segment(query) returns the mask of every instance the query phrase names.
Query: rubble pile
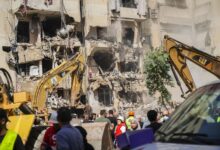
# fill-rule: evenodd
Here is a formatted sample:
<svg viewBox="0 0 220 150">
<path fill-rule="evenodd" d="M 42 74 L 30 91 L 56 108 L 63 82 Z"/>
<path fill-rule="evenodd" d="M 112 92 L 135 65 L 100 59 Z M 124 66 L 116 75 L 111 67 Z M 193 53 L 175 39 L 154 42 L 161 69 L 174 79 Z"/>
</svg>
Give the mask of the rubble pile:
<svg viewBox="0 0 220 150">
<path fill-rule="evenodd" d="M 145 7 L 140 7 L 146 5 L 145 1 L 136 3 L 131 5 L 125 1 L 114 3 L 107 0 L 97 0 L 94 6 L 94 2 L 89 0 L 82 3 L 78 0 L 71 1 L 69 0 L 63 0 L 62 6 L 58 0 L 51 3 L 47 3 L 43 0 L 36 2 L 32 0 L 25 2 L 19 0 L 13 1 L 11 7 L 12 17 L 15 18 L 17 23 L 12 25 L 16 30 L 10 39 L 14 39 L 9 49 L 13 50 L 9 53 L 8 62 L 14 66 L 17 74 L 17 90 L 35 89 L 36 83 L 47 75 L 47 72 L 73 56 L 77 52 L 82 49 L 86 60 L 86 71 L 84 75 L 84 79 L 82 93 L 86 96 L 86 100 L 93 108 L 96 113 L 103 107 L 112 108 L 123 110 L 134 109 L 143 104 L 143 94 L 146 90 L 143 73 L 143 61 L 144 49 L 141 42 L 141 23 L 146 20 L 146 11 Z M 71 91 L 72 82 L 71 76 L 54 89 L 62 89 L 58 96 L 50 95 L 47 100 L 47 107 L 56 107 L 68 105 L 71 98 Z M 95 7 L 103 9 L 90 9 Z"/>
<path fill-rule="evenodd" d="M 70 101 L 62 98 L 63 97 L 59 97 L 56 95 L 51 95 L 49 96 L 48 97 L 46 103 L 46 105 L 47 107 L 56 109 L 61 107 L 70 106 Z"/>
</svg>

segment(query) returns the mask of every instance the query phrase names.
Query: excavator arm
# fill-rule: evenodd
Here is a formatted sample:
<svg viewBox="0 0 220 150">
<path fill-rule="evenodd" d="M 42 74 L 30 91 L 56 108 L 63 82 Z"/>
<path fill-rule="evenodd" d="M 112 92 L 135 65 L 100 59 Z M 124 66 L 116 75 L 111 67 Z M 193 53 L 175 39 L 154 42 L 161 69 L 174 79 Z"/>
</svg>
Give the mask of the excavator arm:
<svg viewBox="0 0 220 150">
<path fill-rule="evenodd" d="M 220 78 L 220 60 L 219 60 L 215 57 L 210 55 L 195 48 L 187 45 L 176 40 L 168 36 L 165 36 L 164 38 L 164 42 L 165 50 L 169 55 L 171 65 L 175 68 L 177 72 L 180 76 L 185 84 L 189 90 L 190 91 L 194 91 L 196 88 L 195 84 L 189 69 L 187 65 L 186 60 L 190 60 L 192 62 L 196 64 L 202 68 L 206 70 L 217 77 Z"/>
<path fill-rule="evenodd" d="M 82 76 L 84 72 L 84 59 L 82 54 L 81 53 L 77 53 L 70 59 L 66 61 L 65 61 L 61 64 L 47 73 L 40 81 L 37 86 L 34 93 L 32 103 L 33 103 L 33 107 L 38 107 L 36 108 L 40 109 L 44 108 L 47 96 L 47 92 L 50 92 L 62 82 L 66 77 L 70 75 L 72 76 L 71 99 L 73 101 L 77 100 L 80 98 L 81 94 L 81 88 Z"/>
</svg>

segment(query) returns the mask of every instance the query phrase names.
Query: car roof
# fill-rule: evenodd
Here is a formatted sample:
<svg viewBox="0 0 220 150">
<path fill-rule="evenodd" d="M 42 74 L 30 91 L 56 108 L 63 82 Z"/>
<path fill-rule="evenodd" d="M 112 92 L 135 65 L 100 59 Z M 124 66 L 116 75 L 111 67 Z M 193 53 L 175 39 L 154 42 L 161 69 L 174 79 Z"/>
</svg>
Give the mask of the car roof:
<svg viewBox="0 0 220 150">
<path fill-rule="evenodd" d="M 216 84 L 220 84 L 220 80 L 216 80 L 211 82 L 210 82 L 205 85 L 201 86 L 202 87 L 212 85 Z"/>
</svg>

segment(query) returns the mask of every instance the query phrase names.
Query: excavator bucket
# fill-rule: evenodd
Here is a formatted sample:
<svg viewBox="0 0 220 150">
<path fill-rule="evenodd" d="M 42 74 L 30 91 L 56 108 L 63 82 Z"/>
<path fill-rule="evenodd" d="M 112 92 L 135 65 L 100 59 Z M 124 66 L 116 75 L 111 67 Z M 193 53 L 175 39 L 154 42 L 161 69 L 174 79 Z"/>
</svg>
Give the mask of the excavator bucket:
<svg viewBox="0 0 220 150">
<path fill-rule="evenodd" d="M 27 143 L 26 142 L 34 121 L 34 115 L 21 115 L 19 116 L 10 116 L 9 118 L 10 122 L 8 122 L 7 127 L 9 129 L 14 131 L 20 135 L 22 139 L 23 143 Z"/>
<path fill-rule="evenodd" d="M 82 124 L 82 127 L 86 129 L 87 133 L 87 139 L 90 144 L 92 144 L 95 150 L 112 150 L 113 148 L 113 144 L 111 134 L 110 128 L 110 124 L 106 123 L 86 123 Z"/>
</svg>

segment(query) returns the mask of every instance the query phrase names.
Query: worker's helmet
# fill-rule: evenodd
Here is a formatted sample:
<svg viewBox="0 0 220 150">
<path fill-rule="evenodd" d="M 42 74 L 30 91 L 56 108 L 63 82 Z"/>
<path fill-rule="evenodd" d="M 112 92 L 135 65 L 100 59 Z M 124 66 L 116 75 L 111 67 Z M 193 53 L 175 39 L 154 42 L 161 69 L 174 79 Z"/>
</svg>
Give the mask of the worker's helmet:
<svg viewBox="0 0 220 150">
<path fill-rule="evenodd" d="M 127 114 L 130 116 L 134 116 L 134 112 L 132 111 L 131 111 Z"/>
<path fill-rule="evenodd" d="M 49 123 L 56 124 L 54 123 L 58 123 L 57 116 L 57 112 L 55 110 L 53 113 L 52 111 L 49 121 Z"/>
<path fill-rule="evenodd" d="M 118 115 L 117 120 L 122 120 L 120 121 L 124 122 L 124 117 L 123 116 L 119 116 Z"/>
</svg>

